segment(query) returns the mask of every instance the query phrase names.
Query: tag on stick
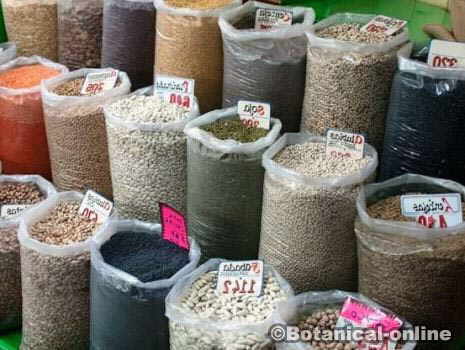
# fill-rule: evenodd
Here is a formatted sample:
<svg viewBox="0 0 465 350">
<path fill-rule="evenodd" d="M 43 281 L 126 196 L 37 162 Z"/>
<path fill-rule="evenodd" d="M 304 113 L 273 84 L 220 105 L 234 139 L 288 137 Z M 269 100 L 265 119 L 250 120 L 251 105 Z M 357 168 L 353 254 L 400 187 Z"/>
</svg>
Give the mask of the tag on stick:
<svg viewBox="0 0 465 350">
<path fill-rule="evenodd" d="M 250 261 L 246 261 L 224 262 L 219 265 L 218 272 L 217 286 L 216 291 L 218 295 L 249 295 L 258 296 L 262 293 L 264 269 L 263 261 L 259 260 L 254 260 Z"/>
<path fill-rule="evenodd" d="M 168 205 L 164 203 L 159 203 L 161 223 L 162 225 L 162 238 L 171 242 L 175 244 L 184 249 L 189 250 L 190 246 L 188 238 L 187 224 L 184 216 L 180 212 Z"/>
<path fill-rule="evenodd" d="M 78 212 L 81 215 L 95 221 L 99 224 L 103 223 L 110 215 L 112 211 L 113 207 L 113 202 L 110 201 L 96 192 L 91 190 L 88 190 L 85 195 Z"/>
</svg>

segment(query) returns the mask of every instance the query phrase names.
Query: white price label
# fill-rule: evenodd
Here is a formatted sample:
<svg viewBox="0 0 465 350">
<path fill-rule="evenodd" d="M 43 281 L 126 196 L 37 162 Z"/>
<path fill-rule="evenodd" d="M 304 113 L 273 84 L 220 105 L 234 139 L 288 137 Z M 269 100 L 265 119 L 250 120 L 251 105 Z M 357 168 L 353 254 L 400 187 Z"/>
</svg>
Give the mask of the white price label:
<svg viewBox="0 0 465 350">
<path fill-rule="evenodd" d="M 100 224 L 104 222 L 110 215 L 113 208 L 113 203 L 104 197 L 97 193 L 91 190 L 88 190 L 85 195 L 79 209 L 79 214 L 90 219 L 95 221 Z"/>
<path fill-rule="evenodd" d="M 118 78 L 118 70 L 109 69 L 104 71 L 99 72 L 95 72 L 87 74 L 83 85 L 81 90 L 81 94 L 86 95 L 91 95 L 97 94 L 103 91 L 110 90 L 114 88 Z"/>
<path fill-rule="evenodd" d="M 459 193 L 450 193 L 448 194 L 409 195 L 401 195 L 401 203 L 402 215 L 409 217 L 416 218 L 417 222 L 430 228 L 445 228 L 455 226 L 463 222 L 463 217 L 461 197 Z"/>
<path fill-rule="evenodd" d="M 441 68 L 465 68 L 465 43 L 453 42 L 446 41 L 440 40 L 432 40 L 431 45 L 428 56 L 428 61 L 427 61 L 430 66 Z"/>
<path fill-rule="evenodd" d="M 354 159 L 361 159 L 364 157 L 365 141 L 365 137 L 360 134 L 346 132 L 340 131 L 333 129 L 328 129 L 326 136 L 326 157 L 346 157 Z"/>
<path fill-rule="evenodd" d="M 30 205 L 25 205 L 15 204 L 13 205 L 2 205 L 0 211 L 0 217 L 4 219 L 8 219 L 13 218 L 20 216 L 23 211 L 32 206 Z"/>
<path fill-rule="evenodd" d="M 387 35 L 392 35 L 396 33 L 402 29 L 407 23 L 407 21 L 380 15 L 375 17 L 359 30 L 367 32 L 384 33 Z"/>
<path fill-rule="evenodd" d="M 224 262 L 219 265 L 218 272 L 217 286 L 216 290 L 218 295 L 248 295 L 259 296 L 262 292 L 264 268 L 263 262 L 259 260 L 254 260 L 252 261 Z"/>
<path fill-rule="evenodd" d="M 247 101 L 238 101 L 238 112 L 240 119 L 243 123 L 245 125 L 249 127 L 257 127 L 269 130 L 271 125 L 271 108 L 270 104 L 266 103 Z"/>
<path fill-rule="evenodd" d="M 156 75 L 155 78 L 154 94 L 158 94 L 164 101 L 175 104 L 179 106 L 187 108 L 191 108 L 194 98 L 195 80 L 191 79 L 170 76 L 164 75 Z"/>
<path fill-rule="evenodd" d="M 259 30 L 268 29 L 281 26 L 291 26 L 293 18 L 293 12 L 289 10 L 283 8 L 283 9 L 258 8 L 256 12 L 255 23 L 255 29 Z"/>
</svg>

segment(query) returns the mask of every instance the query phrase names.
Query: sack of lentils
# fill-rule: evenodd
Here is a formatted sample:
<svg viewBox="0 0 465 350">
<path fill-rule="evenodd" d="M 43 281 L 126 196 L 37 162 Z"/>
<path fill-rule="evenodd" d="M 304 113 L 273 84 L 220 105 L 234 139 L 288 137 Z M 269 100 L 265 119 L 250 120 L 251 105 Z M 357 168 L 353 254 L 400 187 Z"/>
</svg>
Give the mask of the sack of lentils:
<svg viewBox="0 0 465 350">
<path fill-rule="evenodd" d="M 156 50 L 155 69 L 156 73 L 186 78 L 195 80 L 195 93 L 199 100 L 201 113 L 205 113 L 222 106 L 221 93 L 223 86 L 223 53 L 221 33 L 218 24 L 218 17 L 229 10 L 242 4 L 242 0 L 206 0 L 198 1 L 176 0 L 153 0 L 157 10 L 156 31 Z"/>
<path fill-rule="evenodd" d="M 127 73 L 131 81 L 133 89 L 139 89 L 153 84 L 155 41 L 155 12 L 153 4 L 153 0 L 105 0 L 103 14 L 103 31 L 101 65 L 102 67 L 109 67 L 121 70 Z"/>
<path fill-rule="evenodd" d="M 262 101 L 271 103 L 272 117 L 280 119 L 283 124 L 283 132 L 298 132 L 300 127 L 305 79 L 306 52 L 307 42 L 304 31 L 309 29 L 314 22 L 315 16 L 313 9 L 296 7 L 292 8 L 286 8 L 255 2 L 248 2 L 239 8 L 230 11 L 220 17 L 219 24 L 223 36 L 224 58 L 223 107 L 229 107 L 237 104 L 238 100 Z M 292 25 L 268 29 L 254 29 L 255 20 L 258 9 L 285 10 L 292 12 Z"/>
<path fill-rule="evenodd" d="M 302 339 L 296 342 L 283 343 L 277 343 L 277 350 L 325 350 L 329 349 L 340 350 L 353 350 L 360 349 L 358 344 L 347 341 L 325 341 L 323 335 L 328 332 L 341 331 L 341 328 L 335 328 L 343 307 L 348 297 L 369 307 L 382 312 L 389 316 L 395 315 L 402 323 L 400 331 L 412 330 L 412 325 L 400 316 L 361 294 L 352 293 L 338 290 L 329 290 L 331 291 L 313 292 L 309 292 L 297 295 L 279 304 L 274 314 L 274 323 L 279 325 L 296 326 L 300 329 L 301 333 L 307 331 L 311 336 L 308 341 Z M 399 350 L 411 350 L 415 349 L 416 341 L 412 339 L 411 341 L 396 342 L 394 349 Z M 319 341 L 315 340 L 318 337 L 323 339 Z M 335 332 L 333 337 L 338 337 Z M 378 344 L 377 345 L 376 349 L 380 348 Z"/>
<path fill-rule="evenodd" d="M 366 143 L 364 159 L 354 159 L 342 157 L 327 158 L 325 152 L 326 138 L 309 135 L 305 133 L 289 133 L 280 138 L 263 156 L 263 164 L 266 170 L 264 186 L 261 239 L 260 244 L 260 258 L 272 265 L 285 277 L 296 291 L 334 289 L 357 290 L 357 272 L 356 239 L 353 231 L 356 214 L 355 204 L 360 186 L 365 182 L 373 180 L 378 163 L 377 154 L 373 147 Z"/>
<path fill-rule="evenodd" d="M 391 87 L 396 67 L 396 54 L 400 47 L 408 41 L 408 33 L 406 28 L 391 36 L 385 34 L 361 31 L 361 27 L 372 19 L 374 15 L 336 14 L 314 25 L 307 34 L 309 41 L 307 56 L 307 68 L 305 94 L 303 106 L 301 131 L 307 130 L 313 133 L 323 135 L 328 128 L 344 129 L 366 134 L 369 142 L 378 150 L 382 147 L 384 134 L 385 117 L 388 107 Z"/>
<path fill-rule="evenodd" d="M 465 137 L 465 69 L 456 68 L 452 69 L 433 67 L 417 59 L 411 57 L 410 47 L 399 51 L 399 70 L 395 76 L 392 91 L 391 100 L 386 122 L 385 141 L 380 164 L 380 180 L 384 180 L 407 173 L 412 173 L 444 178 L 465 183 L 465 159 L 463 155 L 463 141 Z"/>
<path fill-rule="evenodd" d="M 221 350 L 239 349 L 250 350 L 271 350 L 275 348 L 267 334 L 272 323 L 272 314 L 278 303 L 294 295 L 292 288 L 271 266 L 265 264 L 263 275 L 263 289 L 259 296 L 239 294 L 231 295 L 221 295 L 216 292 L 216 285 L 219 265 L 228 260 L 216 259 L 211 259 L 194 271 L 177 282 L 166 298 L 166 314 L 169 320 L 171 350 L 183 350 L 187 349 L 206 350 L 216 349 Z"/>
<path fill-rule="evenodd" d="M 52 184 L 41 177 L 36 175 L 11 176 L 5 175 L 0 175 L 0 286 L 0 332 L 7 330 L 20 328 L 21 324 L 21 283 L 20 260 L 20 250 L 19 243 L 17 239 L 17 232 L 20 220 L 23 215 L 27 215 L 27 209 L 46 199 L 56 192 Z"/>
<path fill-rule="evenodd" d="M 190 239 L 190 251 L 161 238 L 161 225 L 131 220 L 112 220 L 107 222 L 98 238 L 91 242 L 91 350 L 109 349 L 114 350 L 126 350 L 130 349 L 145 350 L 169 350 L 169 341 L 168 320 L 165 316 L 165 299 L 172 286 L 181 278 L 191 272 L 197 267 L 200 257 L 200 250 L 196 242 Z"/>
<path fill-rule="evenodd" d="M 5 174 L 38 174 L 50 179 L 51 175 L 48 148 L 45 129 L 40 88 L 41 81 L 68 72 L 68 68 L 38 56 L 28 58 L 20 57 L 0 66 L 0 159 Z"/>
<path fill-rule="evenodd" d="M 72 70 L 78 69 L 83 67 L 92 68 L 99 68 L 100 64 L 102 41 L 103 0 L 57 0 L 58 24 L 58 52 L 59 62 Z"/>
<path fill-rule="evenodd" d="M 407 174 L 381 183 L 368 185 L 363 188 L 357 201 L 358 218 L 354 224 L 358 242 L 359 274 L 359 291 L 365 295 L 405 316 L 416 326 L 425 326 L 429 329 L 450 330 L 453 336 L 461 336 L 465 330 L 464 316 L 465 310 L 465 250 L 465 223 L 441 229 L 427 228 L 402 215 L 400 196 L 407 194 L 432 194 L 459 193 L 462 198 L 462 208 L 465 208 L 465 187 L 452 181 L 432 178 L 418 175 Z M 433 349 L 433 344 L 426 344 L 424 349 Z"/>
<path fill-rule="evenodd" d="M 58 57 L 57 50 L 57 0 L 1 0 L 3 11 L 4 19 L 8 37 L 9 40 L 16 43 L 18 47 L 18 54 L 21 56 L 30 56 L 37 55 L 45 57 L 51 60 L 56 61 Z"/>
<path fill-rule="evenodd" d="M 90 299 L 89 291 L 90 279 L 90 240 L 99 227 L 96 222 L 78 214 L 78 210 L 84 195 L 77 192 L 61 192 L 52 196 L 24 216 L 20 224 L 18 236 L 21 248 L 21 273 L 23 308 L 22 339 L 21 350 L 77 349 L 89 349 Z"/>
<path fill-rule="evenodd" d="M 107 139 L 103 106 L 129 93 L 131 84 L 126 73 L 120 71 L 114 88 L 95 94 L 81 94 L 82 88 L 88 73 L 106 73 L 106 69 L 81 69 L 76 71 L 42 82 L 42 94 L 45 122 L 50 155 L 53 181 L 60 191 L 69 190 L 83 191 L 90 188 L 109 198 L 113 197 L 109 161 Z"/>
<path fill-rule="evenodd" d="M 16 58 L 17 51 L 17 47 L 15 43 L 11 42 L 6 42 L 1 44 L 0 45 L 0 65 L 2 65 Z"/>
<path fill-rule="evenodd" d="M 107 130 L 114 203 L 120 216 L 153 222 L 159 222 L 159 202 L 167 203 L 184 214 L 186 207 L 187 165 L 186 151 L 187 147 L 187 139 L 183 132 L 184 127 L 189 121 L 198 116 L 198 105 L 195 99 L 191 110 L 165 101 L 153 93 L 153 87 L 142 89 L 104 108 Z"/>
<path fill-rule="evenodd" d="M 261 164 L 262 154 L 278 139 L 282 123 L 277 119 L 271 119 L 271 130 L 244 126 L 238 116 L 236 106 L 228 109 L 213 111 L 189 123 L 184 131 L 188 137 L 187 204 L 188 225 L 190 235 L 195 238 L 201 247 L 204 260 L 217 257 L 238 260 L 257 259 L 259 244 L 264 170 Z"/>
</svg>

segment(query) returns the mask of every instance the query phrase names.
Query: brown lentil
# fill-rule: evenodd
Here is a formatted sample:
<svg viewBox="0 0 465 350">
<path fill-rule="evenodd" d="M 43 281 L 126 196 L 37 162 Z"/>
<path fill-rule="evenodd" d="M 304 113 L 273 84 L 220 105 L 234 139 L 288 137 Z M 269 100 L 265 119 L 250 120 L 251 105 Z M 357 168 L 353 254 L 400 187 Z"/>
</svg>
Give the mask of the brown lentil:
<svg viewBox="0 0 465 350">
<path fill-rule="evenodd" d="M 231 3 L 233 0 L 198 0 L 194 1 L 186 0 L 166 0 L 167 5 L 174 7 L 182 8 L 199 9 L 211 9 L 223 7 Z"/>
</svg>

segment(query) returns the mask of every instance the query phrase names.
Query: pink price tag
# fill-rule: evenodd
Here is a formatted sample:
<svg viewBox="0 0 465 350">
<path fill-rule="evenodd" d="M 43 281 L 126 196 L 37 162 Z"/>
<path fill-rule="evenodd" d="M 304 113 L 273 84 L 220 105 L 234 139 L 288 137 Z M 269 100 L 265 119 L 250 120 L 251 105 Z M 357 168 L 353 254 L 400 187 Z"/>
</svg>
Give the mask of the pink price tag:
<svg viewBox="0 0 465 350">
<path fill-rule="evenodd" d="M 160 210 L 160 214 L 162 226 L 162 235 L 163 239 L 167 240 L 175 244 L 184 249 L 189 250 L 190 248 L 187 231 L 187 226 L 186 221 L 183 215 L 175 209 L 164 203 L 159 203 Z"/>
</svg>

